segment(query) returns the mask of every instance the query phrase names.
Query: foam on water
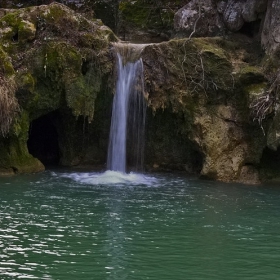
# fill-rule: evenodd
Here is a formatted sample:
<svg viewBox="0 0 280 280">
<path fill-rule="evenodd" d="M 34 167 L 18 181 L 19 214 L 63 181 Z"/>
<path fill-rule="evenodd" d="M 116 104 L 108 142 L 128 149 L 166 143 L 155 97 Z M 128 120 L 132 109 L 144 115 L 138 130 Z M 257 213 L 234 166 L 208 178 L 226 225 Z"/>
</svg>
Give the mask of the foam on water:
<svg viewBox="0 0 280 280">
<path fill-rule="evenodd" d="M 136 173 L 125 173 L 114 171 L 109 170 L 103 173 L 63 173 L 59 175 L 60 177 L 69 178 L 75 181 L 83 184 L 98 185 L 139 185 L 154 186 L 158 184 L 158 180 L 154 177 Z"/>
</svg>

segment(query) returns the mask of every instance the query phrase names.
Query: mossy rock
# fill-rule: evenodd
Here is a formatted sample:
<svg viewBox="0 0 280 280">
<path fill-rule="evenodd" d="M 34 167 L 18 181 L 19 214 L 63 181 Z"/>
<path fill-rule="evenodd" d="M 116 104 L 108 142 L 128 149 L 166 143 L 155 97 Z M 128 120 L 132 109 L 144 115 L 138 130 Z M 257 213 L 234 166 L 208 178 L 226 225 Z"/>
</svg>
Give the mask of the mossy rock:
<svg viewBox="0 0 280 280">
<path fill-rule="evenodd" d="M 15 41 L 13 38 L 18 32 L 18 28 L 20 21 L 20 17 L 19 19 L 20 12 L 15 10 L 12 11 L 14 12 L 9 13 L 4 16 L 0 18 L 0 27 L 2 40 L 6 40 Z"/>
<path fill-rule="evenodd" d="M 8 41 L 14 44 L 19 43 L 23 44 L 29 41 L 31 41 L 35 39 L 36 29 L 36 27 L 34 23 L 29 21 L 22 18 L 22 15 L 20 11 L 14 11 L 16 12 L 9 13 L 1 18 L 0 19 L 0 26 L 1 30 L 2 40 Z"/>
<path fill-rule="evenodd" d="M 21 140 L 21 141 L 25 142 L 28 140 L 29 122 L 30 124 L 29 113 L 25 110 L 21 110 L 20 114 L 14 120 L 12 128 L 9 134 L 10 137 L 12 137 L 16 136 L 16 138 Z"/>
<path fill-rule="evenodd" d="M 264 95 L 268 88 L 268 84 L 265 82 L 261 82 L 263 83 L 257 83 L 251 84 L 247 86 L 244 87 L 245 92 L 249 97 L 249 101 L 251 102 L 255 100 L 257 98 L 263 95 Z"/>
<path fill-rule="evenodd" d="M 29 126 L 29 117 L 27 111 L 22 111 L 20 115 L 16 119 L 10 132 L 9 137 L 5 138 L 0 138 L 0 174 L 7 172 L 8 174 L 13 173 L 29 173 L 38 172 L 44 170 L 44 166 L 40 161 L 29 154 L 28 150 L 27 145 Z"/>
<path fill-rule="evenodd" d="M 159 28 L 165 28 L 169 27 L 170 29 L 173 25 L 173 21 L 174 13 L 171 9 L 164 8 L 164 5 L 162 4 L 163 7 L 159 6 L 155 2 L 151 1 L 145 1 L 141 0 L 131 1 L 125 0 L 127 1 L 121 1 L 119 5 L 119 9 L 122 19 L 128 24 L 132 24 L 137 27 L 146 28 L 150 28 L 154 29 Z"/>
<path fill-rule="evenodd" d="M 110 42 L 119 40 L 108 27 L 103 26 L 102 22 L 94 19 L 90 20 L 62 5 L 57 3 L 16 10 L 4 10 L 0 18 L 0 44 L 0 71 L 7 79 L 10 75 L 17 84 L 16 96 L 21 106 L 20 113 L 14 121 L 7 137 L 0 140 L 0 173 L 29 172 L 43 170 L 43 165 L 29 154 L 27 143 L 30 123 L 39 117 L 67 106 L 72 113 L 72 118 L 68 118 L 75 128 L 76 118 L 91 121 L 94 115 L 95 100 L 98 94 L 102 94 L 104 83 L 108 86 L 108 78 L 113 68 L 113 61 L 110 52 Z M 81 140 L 77 140 L 75 145 L 79 144 Z M 84 146 L 80 149 L 84 152 Z"/>
<path fill-rule="evenodd" d="M 146 76 L 150 74 L 152 78 L 146 78 L 147 91 L 149 92 L 149 103 L 155 110 L 171 106 L 175 112 L 182 110 L 187 111 L 191 110 L 194 111 L 200 106 L 208 102 L 223 102 L 233 90 L 232 72 L 233 68 L 230 60 L 223 49 L 217 45 L 215 41 L 205 40 L 198 38 L 193 40 L 185 39 L 172 40 L 155 45 L 148 45 L 143 52 L 143 57 L 145 66 Z"/>
<path fill-rule="evenodd" d="M 1 74 L 9 76 L 15 74 L 15 72 L 12 63 L 11 57 L 9 57 L 7 53 L 0 47 L 0 72 Z"/>
<path fill-rule="evenodd" d="M 21 20 L 18 27 L 18 38 L 19 42 L 23 43 L 28 42 L 29 42 L 35 39 L 36 32 L 36 28 L 34 24 L 31 22 L 25 20 Z"/>
<path fill-rule="evenodd" d="M 33 93 L 34 91 L 35 86 L 35 82 L 34 78 L 30 72 L 26 71 L 22 71 L 17 73 L 16 74 L 16 79 L 18 87 L 19 88 L 23 90 L 27 90 L 29 93 Z"/>
<path fill-rule="evenodd" d="M 242 67 L 241 68 L 239 73 L 237 73 L 237 77 L 242 86 L 245 86 L 255 84 L 261 84 L 265 82 L 266 80 L 263 70 L 258 66 L 245 65 Z"/>
<path fill-rule="evenodd" d="M 31 156 L 29 153 L 25 142 L 18 141 L 18 138 L 11 138 L 7 139 L 1 139 L 0 144 L 0 174 L 6 170 L 10 173 L 13 169 L 13 173 L 30 173 L 43 171 L 44 167 L 42 163 L 37 159 Z"/>
<path fill-rule="evenodd" d="M 66 100 L 68 107 L 72 109 L 73 115 L 77 117 L 82 115 L 88 118 L 89 122 L 93 121 L 94 113 L 94 106 L 96 97 L 100 90 L 101 83 L 100 76 L 93 72 L 93 76 L 88 75 L 88 77 L 84 77 L 82 76 L 78 77 L 70 82 L 66 84 Z"/>
</svg>

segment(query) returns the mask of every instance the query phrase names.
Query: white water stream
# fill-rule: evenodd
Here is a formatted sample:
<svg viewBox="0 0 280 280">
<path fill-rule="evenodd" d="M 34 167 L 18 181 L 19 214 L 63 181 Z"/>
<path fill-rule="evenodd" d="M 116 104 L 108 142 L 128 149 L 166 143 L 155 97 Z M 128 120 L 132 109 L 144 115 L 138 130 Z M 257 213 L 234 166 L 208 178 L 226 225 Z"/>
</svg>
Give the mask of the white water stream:
<svg viewBox="0 0 280 280">
<path fill-rule="evenodd" d="M 115 47 L 117 55 L 117 70 L 118 74 L 116 87 L 116 91 L 113 102 L 112 116 L 111 123 L 109 144 L 107 162 L 107 169 L 113 171 L 126 172 L 127 158 L 127 138 L 130 137 L 131 162 L 135 170 L 139 170 L 143 164 L 143 152 L 144 146 L 143 142 L 145 121 L 145 114 L 146 106 L 144 96 L 143 62 L 140 55 L 144 45 L 126 44 L 115 44 Z"/>
</svg>

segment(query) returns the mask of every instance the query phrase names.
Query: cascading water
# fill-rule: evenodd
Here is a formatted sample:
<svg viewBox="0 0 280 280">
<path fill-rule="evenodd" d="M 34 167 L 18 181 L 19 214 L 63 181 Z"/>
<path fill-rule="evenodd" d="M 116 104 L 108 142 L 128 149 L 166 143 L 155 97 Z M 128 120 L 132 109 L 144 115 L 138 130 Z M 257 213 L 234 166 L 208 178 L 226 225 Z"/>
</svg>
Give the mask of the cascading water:
<svg viewBox="0 0 280 280">
<path fill-rule="evenodd" d="M 146 106 L 144 96 L 143 62 L 140 55 L 144 45 L 128 44 L 115 44 L 115 48 L 117 57 L 117 70 L 118 74 L 116 88 L 116 92 L 114 96 L 112 114 L 107 163 L 107 169 L 113 171 L 126 172 L 127 150 L 127 139 L 128 137 L 132 145 L 130 147 L 132 159 L 131 162 L 138 171 L 143 165 L 143 143 L 145 120 Z"/>
<path fill-rule="evenodd" d="M 141 57 L 141 52 L 146 45 L 132 44 L 120 44 L 116 43 L 114 46 L 116 51 L 117 65 L 117 72 L 118 74 L 116 86 L 116 92 L 114 96 L 112 113 L 110 134 L 107 163 L 107 170 L 103 173 L 81 173 L 61 174 L 59 175 L 87 185 L 102 185 L 107 186 L 130 185 L 145 185 L 150 186 L 157 185 L 158 181 L 155 177 L 139 174 L 142 170 L 143 164 L 145 120 L 146 114 L 146 101 L 144 97 L 144 87 L 143 64 Z M 138 173 L 126 173 L 126 164 L 127 160 L 129 165 L 133 167 L 132 170 Z"/>
</svg>

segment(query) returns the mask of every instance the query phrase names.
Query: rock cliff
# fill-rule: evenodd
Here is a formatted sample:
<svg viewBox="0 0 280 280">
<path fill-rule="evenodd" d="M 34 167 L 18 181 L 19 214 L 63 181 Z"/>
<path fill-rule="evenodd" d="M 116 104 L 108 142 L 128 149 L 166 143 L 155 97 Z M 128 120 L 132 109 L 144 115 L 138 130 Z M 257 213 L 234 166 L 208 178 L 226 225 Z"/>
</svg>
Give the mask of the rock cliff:
<svg viewBox="0 0 280 280">
<path fill-rule="evenodd" d="M 118 11 L 122 11 L 122 25 L 129 22 L 133 26 L 126 25 L 126 36 L 137 40 L 142 36 L 144 41 L 150 40 L 152 30 L 168 41 L 146 45 L 142 54 L 145 72 L 145 93 L 148 105 L 146 151 L 146 166 L 148 170 L 181 170 L 208 178 L 227 182 L 258 183 L 262 180 L 277 178 L 280 173 L 277 167 L 280 163 L 278 149 L 280 141 L 279 110 L 279 56 L 277 0 L 261 1 L 222 1 L 212 0 L 202 1 L 194 0 L 177 3 L 181 8 L 175 13 L 160 13 L 162 22 L 157 25 L 146 21 L 145 34 L 141 32 L 142 21 L 149 16 L 142 11 L 142 17 L 137 15 L 139 0 L 132 5 L 129 1 L 119 1 Z M 83 15 L 59 3 L 16 9 L 0 9 L 0 106 L 1 110 L 0 163 L 0 174 L 8 174 L 41 171 L 47 164 L 74 165 L 105 165 L 111 113 L 111 107 L 115 81 L 115 57 L 112 42 L 120 41 L 112 31 L 85 9 Z M 170 6 L 168 1 L 160 1 L 159 11 Z M 112 12 L 116 7 L 109 0 L 104 2 Z M 173 30 L 168 16 L 175 14 Z M 271 166 L 269 158 L 273 158 L 275 164 Z M 121 28 L 113 23 L 111 28 Z M 148 15 L 155 19 L 156 14 Z M 123 39 L 125 34 L 120 32 Z"/>
<path fill-rule="evenodd" d="M 0 166 L 3 173 L 15 172 L 38 171 L 44 168 L 41 163 L 30 155 L 27 147 L 33 121 L 43 116 L 49 115 L 49 121 L 53 122 L 54 129 L 59 132 L 60 159 L 61 163 L 69 165 L 79 163 L 81 148 L 76 146 L 83 140 L 83 126 L 78 128 L 76 123 L 81 122 L 81 116 L 85 125 L 92 121 L 95 113 L 95 104 L 98 93 L 105 91 L 105 83 L 109 88 L 108 77 L 113 68 L 113 64 L 109 44 L 117 39 L 111 30 L 97 20 L 89 20 L 61 4 L 54 3 L 52 4 L 14 10 L 0 10 L 0 35 L 1 45 L 0 49 L 1 57 L 1 76 L 6 82 L 5 88 L 9 88 L 10 101 L 16 98 L 18 109 L 14 114 L 14 122 L 1 121 L 1 127 L 10 126 L 8 132 L 2 129 L 0 152 L 1 156 Z M 1 103 L 5 103 L 2 85 L 1 92 Z M 59 115 L 59 121 L 53 120 L 51 114 Z M 46 159 L 54 156 L 50 150 L 50 155 L 45 155 Z M 28 147 L 32 149 L 36 151 L 36 147 Z M 48 145 L 47 141 L 41 145 Z"/>
</svg>

